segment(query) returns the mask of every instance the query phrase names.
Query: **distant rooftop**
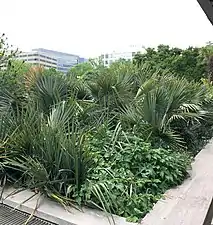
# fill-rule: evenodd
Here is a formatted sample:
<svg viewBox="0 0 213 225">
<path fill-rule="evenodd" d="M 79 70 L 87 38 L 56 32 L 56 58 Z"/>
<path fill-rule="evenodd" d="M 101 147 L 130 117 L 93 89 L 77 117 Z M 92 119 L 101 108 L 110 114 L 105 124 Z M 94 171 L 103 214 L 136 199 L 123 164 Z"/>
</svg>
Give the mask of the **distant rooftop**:
<svg viewBox="0 0 213 225">
<path fill-rule="evenodd" d="M 145 51 L 145 46 L 141 44 L 133 44 L 135 45 L 123 46 L 119 46 L 115 49 L 114 49 L 111 51 L 106 51 L 102 53 L 109 53 L 107 54 L 116 53 L 125 53 L 134 52 L 138 52 Z"/>
<path fill-rule="evenodd" d="M 32 49 L 32 51 L 37 51 L 46 52 L 58 55 L 62 55 L 63 54 L 65 56 L 69 56 L 80 57 L 78 55 L 66 53 L 52 50 L 47 49 L 43 48 L 35 48 L 37 49 Z"/>
</svg>

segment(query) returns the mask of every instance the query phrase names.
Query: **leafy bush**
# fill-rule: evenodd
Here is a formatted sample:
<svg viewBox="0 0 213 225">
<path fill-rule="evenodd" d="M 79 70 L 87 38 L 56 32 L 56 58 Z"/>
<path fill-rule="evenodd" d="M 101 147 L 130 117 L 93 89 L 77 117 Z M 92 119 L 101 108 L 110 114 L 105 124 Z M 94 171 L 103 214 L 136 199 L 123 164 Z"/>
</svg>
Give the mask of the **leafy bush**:
<svg viewBox="0 0 213 225">
<path fill-rule="evenodd" d="M 169 71 L 171 73 L 180 78 L 185 78 L 190 81 L 198 81 L 202 78 L 207 78 L 208 76 L 206 72 L 206 68 L 207 64 L 205 61 L 205 54 L 202 53 L 210 46 L 206 46 L 204 49 L 195 47 L 190 47 L 186 49 L 172 48 L 167 45 L 158 45 L 157 49 L 151 48 L 147 48 L 145 53 L 141 54 L 136 54 L 134 59 L 134 63 L 139 66 L 146 64 L 150 66 L 153 72 L 160 69 Z M 212 50 L 212 45 L 211 48 Z"/>
<path fill-rule="evenodd" d="M 145 140 L 149 140 L 154 146 L 160 146 L 166 148 L 178 149 L 187 147 L 187 142 L 184 142 L 184 135 L 181 131 L 181 129 L 188 129 L 190 123 L 200 122 L 208 114 L 202 106 L 205 99 L 205 94 L 206 92 L 200 84 L 192 82 L 188 82 L 184 79 L 178 79 L 170 75 L 162 77 L 154 76 L 145 82 L 139 89 L 132 104 L 127 105 L 121 114 L 121 118 L 120 119 L 123 125 L 128 127 L 131 129 Z"/>
<path fill-rule="evenodd" d="M 145 142 L 136 136 L 130 133 L 124 133 L 118 125 L 114 132 L 110 132 L 103 128 L 95 134 L 93 133 L 89 139 L 89 146 L 92 153 L 93 163 L 96 164 L 95 169 L 91 170 L 89 174 L 89 179 L 94 183 L 103 183 L 107 186 L 107 191 L 102 190 L 104 196 L 110 195 L 110 200 L 107 202 L 111 212 L 129 218 L 131 221 L 135 221 L 143 217 L 152 207 L 152 206 L 159 198 L 164 191 L 173 186 L 181 183 L 187 174 L 187 168 L 190 162 L 190 156 L 185 152 L 175 152 L 170 150 L 166 150 L 161 148 L 153 149 L 150 144 Z M 97 203 L 98 199 L 92 200 Z M 86 189 L 86 195 L 88 194 L 88 190 Z"/>
<path fill-rule="evenodd" d="M 187 169 L 191 160 L 191 153 L 196 154 L 213 135 L 212 105 L 213 91 L 211 82 L 206 80 L 201 83 L 189 80 L 189 74 L 198 69 L 194 81 L 201 77 L 202 66 L 197 63 L 193 64 L 193 56 L 198 60 L 198 49 L 189 49 L 184 52 L 178 49 L 170 49 L 162 45 L 157 52 L 151 49 L 141 58 L 136 59 L 136 65 L 130 62 L 119 61 L 106 68 L 94 61 L 77 67 L 71 70 L 67 77 L 53 70 L 46 70 L 36 67 L 30 68 L 24 76 L 10 76 L 8 69 L 5 77 L 0 77 L 8 86 L 0 89 L 0 177 L 13 185 L 30 189 L 43 194 L 57 201 L 63 205 L 80 206 L 84 205 L 101 209 L 107 212 L 123 216 L 132 221 L 137 221 L 147 213 L 167 189 L 182 182 L 187 175 Z M 167 69 L 170 64 L 178 70 L 178 65 L 183 76 L 171 73 L 171 68 Z M 184 70 L 188 61 L 195 67 Z"/>
</svg>

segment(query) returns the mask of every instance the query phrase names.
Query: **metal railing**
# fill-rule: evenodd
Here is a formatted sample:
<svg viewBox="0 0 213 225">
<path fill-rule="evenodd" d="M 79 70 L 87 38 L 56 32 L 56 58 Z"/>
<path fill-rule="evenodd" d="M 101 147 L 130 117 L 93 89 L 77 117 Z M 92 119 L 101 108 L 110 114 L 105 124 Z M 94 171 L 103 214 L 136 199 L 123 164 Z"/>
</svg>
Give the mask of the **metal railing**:
<svg viewBox="0 0 213 225">
<path fill-rule="evenodd" d="M 213 223 L 212 224 L 213 216 L 213 197 L 212 200 L 210 204 L 209 208 L 206 215 L 203 225 L 212 225 Z"/>
</svg>

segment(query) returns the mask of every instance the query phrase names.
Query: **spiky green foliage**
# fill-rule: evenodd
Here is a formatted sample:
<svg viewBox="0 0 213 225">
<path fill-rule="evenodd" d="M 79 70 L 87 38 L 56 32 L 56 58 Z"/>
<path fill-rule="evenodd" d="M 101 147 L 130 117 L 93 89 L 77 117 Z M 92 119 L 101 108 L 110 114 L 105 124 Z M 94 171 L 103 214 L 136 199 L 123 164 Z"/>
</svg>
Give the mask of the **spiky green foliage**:
<svg viewBox="0 0 213 225">
<path fill-rule="evenodd" d="M 142 137 L 146 140 L 150 140 L 154 144 L 161 145 L 165 147 L 170 147 L 175 149 L 185 147 L 183 146 L 188 144 L 184 142 L 183 137 L 180 133 L 176 131 L 177 124 L 182 123 L 182 126 L 187 127 L 187 123 L 190 121 L 201 121 L 207 112 L 202 108 L 202 104 L 205 98 L 205 91 L 201 85 L 193 82 L 188 82 L 184 79 L 177 79 L 171 76 L 153 76 L 141 85 L 138 90 L 133 102 L 130 106 L 127 106 L 121 115 L 121 119 L 124 125 L 131 127 L 137 132 L 140 132 Z"/>
<path fill-rule="evenodd" d="M 167 70 L 158 69 L 154 71 L 149 65 L 136 66 L 130 62 L 121 61 L 113 64 L 108 68 L 94 64 L 90 79 L 85 79 L 85 71 L 79 71 L 79 78 L 71 74 L 67 76 L 35 67 L 30 69 L 26 75 L 22 77 L 21 96 L 17 97 L 16 90 L 11 91 L 0 89 L 0 176 L 12 184 L 39 192 L 57 201 L 66 207 L 68 205 L 83 205 L 99 208 L 105 211 L 127 217 L 133 221 L 140 219 L 147 213 L 165 190 L 180 183 L 187 176 L 187 167 L 190 161 L 190 155 L 187 151 L 196 151 L 212 136 L 203 129 L 208 124 L 209 129 L 213 125 L 211 117 L 212 103 L 211 84 L 207 83 L 201 84 L 171 75 Z M 197 145 L 192 145 L 193 141 Z"/>
</svg>

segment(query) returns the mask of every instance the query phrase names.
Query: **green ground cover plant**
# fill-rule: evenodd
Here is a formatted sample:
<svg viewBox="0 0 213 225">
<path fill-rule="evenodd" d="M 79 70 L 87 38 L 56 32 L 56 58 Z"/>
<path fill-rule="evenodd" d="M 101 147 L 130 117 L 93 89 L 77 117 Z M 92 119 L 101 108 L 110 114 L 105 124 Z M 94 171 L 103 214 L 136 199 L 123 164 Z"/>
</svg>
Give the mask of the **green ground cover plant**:
<svg viewBox="0 0 213 225">
<path fill-rule="evenodd" d="M 103 210 L 108 213 L 126 217 L 130 221 L 139 221 L 151 208 L 167 189 L 180 184 L 187 176 L 187 170 L 190 166 L 193 156 L 197 154 L 212 136 L 212 86 L 209 74 L 210 69 L 204 50 L 191 48 L 186 50 L 170 49 L 162 46 L 156 51 L 147 50 L 147 55 L 137 55 L 133 63 L 122 60 L 113 64 L 108 69 L 99 63 L 89 62 L 81 68 L 80 64 L 66 75 L 61 74 L 56 71 L 27 65 L 22 70 L 19 62 L 12 62 L 15 67 L 0 71 L 0 178 L 4 184 L 31 190 L 49 197 L 63 205 L 77 207 L 86 206 Z M 193 70 L 184 66 L 183 60 L 189 60 L 196 58 Z M 165 61 L 172 65 L 172 69 L 166 66 Z M 194 69 L 198 73 L 192 78 Z M 178 75 L 179 62 L 182 66 Z M 159 60 L 160 55 L 164 60 Z M 18 64 L 19 70 L 15 69 Z"/>
</svg>

